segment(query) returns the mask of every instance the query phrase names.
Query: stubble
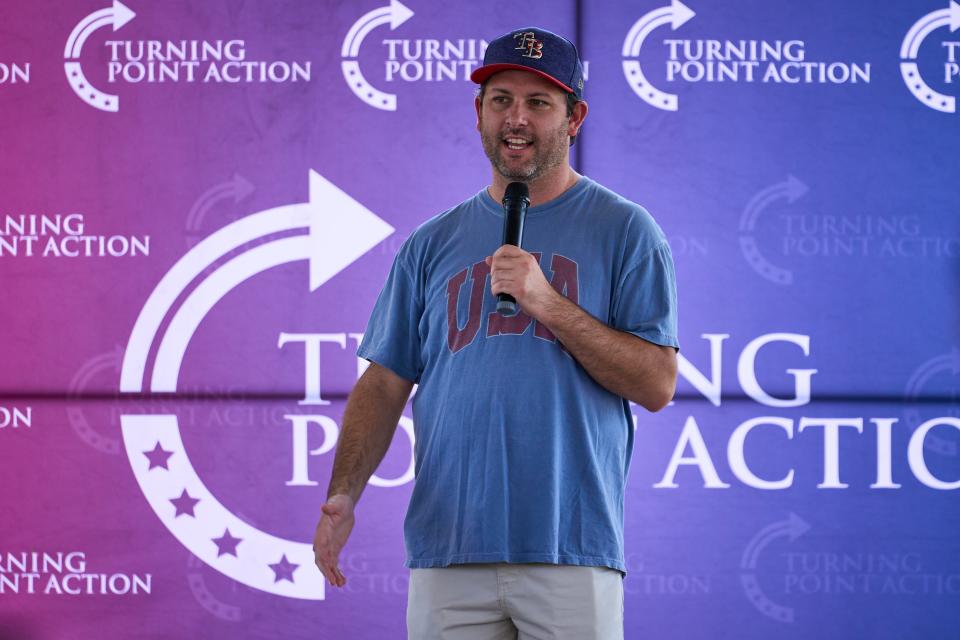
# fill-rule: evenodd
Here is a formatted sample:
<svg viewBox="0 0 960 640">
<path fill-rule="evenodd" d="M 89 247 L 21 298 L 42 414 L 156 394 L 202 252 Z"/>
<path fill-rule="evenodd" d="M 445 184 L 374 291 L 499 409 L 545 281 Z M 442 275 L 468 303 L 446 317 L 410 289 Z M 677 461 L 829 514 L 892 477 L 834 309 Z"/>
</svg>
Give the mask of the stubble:
<svg viewBox="0 0 960 640">
<path fill-rule="evenodd" d="M 481 138 L 484 151 L 496 171 L 507 180 L 531 183 L 552 169 L 563 164 L 569 147 L 569 138 L 567 134 L 567 122 L 562 122 L 556 129 L 546 132 L 543 137 L 533 136 L 534 156 L 524 164 L 511 166 L 504 156 L 503 139 L 512 134 L 528 137 L 528 133 L 522 129 L 513 129 L 498 133 L 489 133 L 482 130 Z"/>
</svg>

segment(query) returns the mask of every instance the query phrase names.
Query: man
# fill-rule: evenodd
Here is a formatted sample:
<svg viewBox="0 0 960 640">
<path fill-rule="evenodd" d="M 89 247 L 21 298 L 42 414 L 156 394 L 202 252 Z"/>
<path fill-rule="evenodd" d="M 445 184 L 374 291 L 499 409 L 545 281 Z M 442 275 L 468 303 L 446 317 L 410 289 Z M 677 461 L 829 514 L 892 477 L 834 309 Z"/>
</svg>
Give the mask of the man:
<svg viewBox="0 0 960 640">
<path fill-rule="evenodd" d="M 672 257 L 661 230 L 643 209 L 573 171 L 568 150 L 587 115 L 580 62 L 574 44 L 541 28 L 514 31 L 489 43 L 483 64 L 470 78 L 482 86 L 476 100 L 477 128 L 493 170 L 492 184 L 467 201 L 420 226 L 402 247 L 374 310 L 358 354 L 372 362 L 349 397 L 330 485 L 314 541 L 317 565 L 332 585 L 346 584 L 337 560 L 354 524 L 354 506 L 387 449 L 414 383 L 420 383 L 414 400 L 416 479 L 404 527 L 411 576 L 407 620 L 410 638 L 545 638 L 606 639 L 623 637 L 623 493 L 634 438 L 628 399 L 654 412 L 669 403 L 676 383 L 676 301 Z M 527 182 L 531 198 L 522 248 L 500 245 L 503 220 L 500 202 L 508 183 Z M 522 311 L 511 318 L 496 313 L 496 294 L 512 294 Z"/>
</svg>

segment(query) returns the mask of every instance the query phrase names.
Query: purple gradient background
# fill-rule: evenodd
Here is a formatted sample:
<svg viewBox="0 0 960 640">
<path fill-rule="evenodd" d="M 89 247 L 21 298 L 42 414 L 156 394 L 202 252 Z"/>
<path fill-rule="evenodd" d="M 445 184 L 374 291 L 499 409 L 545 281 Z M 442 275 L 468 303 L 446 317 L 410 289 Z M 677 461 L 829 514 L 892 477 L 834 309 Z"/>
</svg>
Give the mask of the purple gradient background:
<svg viewBox="0 0 960 640">
<path fill-rule="evenodd" d="M 0 84 L 0 213 L 84 213 L 87 234 L 151 236 L 149 257 L 59 259 L 0 256 L 0 407 L 33 407 L 33 427 L 0 429 L 0 552 L 84 551 L 90 572 L 152 574 L 153 593 L 127 597 L 0 594 L 0 638 L 403 638 L 407 575 L 400 527 L 411 487 L 367 488 L 343 563 L 350 585 L 317 602 L 288 599 L 248 588 L 197 562 L 164 527 L 143 498 L 122 448 L 119 415 L 163 406 L 177 411 L 189 457 L 212 492 L 240 517 L 274 535 L 309 542 L 332 465 L 332 452 L 309 458 L 314 487 L 291 487 L 291 431 L 285 413 L 322 413 L 340 422 L 346 396 L 357 377 L 355 346 L 322 348 L 323 407 L 304 406 L 303 346 L 276 347 L 279 333 L 361 333 L 401 240 L 420 223 L 484 187 L 490 171 L 476 138 L 471 82 L 385 83 L 383 38 L 489 39 L 518 25 L 537 24 L 577 38 L 589 69 L 590 117 L 573 154 L 577 169 L 649 208 L 674 244 L 679 282 L 682 356 L 709 373 L 708 333 L 725 333 L 721 407 L 710 406 L 687 380 L 680 379 L 677 403 L 656 415 L 640 415 L 627 499 L 626 638 L 948 638 L 960 623 L 960 512 L 954 492 L 929 489 L 912 477 L 905 454 L 914 419 L 957 415 L 957 370 L 946 370 L 909 398 L 909 380 L 925 363 L 958 348 L 957 257 L 776 257 L 795 273 L 793 286 L 776 286 L 753 272 L 740 253 L 738 224 L 745 206 L 759 191 L 794 175 L 810 188 L 802 200 L 770 206 L 757 232 L 766 249 L 776 247 L 784 216 L 913 216 L 922 235 L 957 240 L 960 203 L 955 157 L 960 145 L 958 118 L 926 109 L 905 90 L 898 69 L 900 43 L 912 23 L 945 3 L 785 2 L 689 3 L 698 16 L 675 33 L 663 26 L 647 41 L 640 58 L 654 83 L 681 96 L 679 113 L 657 112 L 635 97 L 623 79 L 620 50 L 630 24 L 666 2 L 406 3 L 416 15 L 393 32 L 380 26 L 363 43 L 360 66 L 374 86 L 398 94 L 397 112 L 376 111 L 360 102 L 341 79 L 339 46 L 354 21 L 384 3 L 243 1 L 128 3 L 138 16 L 114 35 L 98 30 L 84 46 L 83 66 L 94 85 L 122 96 L 118 114 L 98 112 L 76 99 L 64 80 L 62 47 L 76 23 L 106 2 L 0 4 L 0 63 L 31 63 L 30 84 Z M 119 398 L 119 358 L 145 300 L 162 276 L 199 239 L 242 216 L 307 199 L 308 171 L 319 173 L 393 226 L 395 233 L 311 294 L 305 261 L 283 265 L 242 283 L 215 306 L 193 337 L 183 362 L 179 391 L 195 398 Z M 811 59 L 871 62 L 870 85 L 669 84 L 663 76 L 664 38 L 803 39 Z M 312 81 L 293 84 L 106 84 L 106 40 L 244 39 L 249 59 L 311 61 Z M 726 441 L 738 423 L 760 415 L 895 417 L 893 475 L 901 490 L 874 490 L 875 432 L 841 435 L 841 490 L 820 490 L 824 449 L 819 432 L 758 431 L 748 439 L 747 458 L 757 475 L 776 478 L 795 468 L 793 488 L 763 492 L 737 483 L 726 463 Z M 945 593 L 786 593 L 784 568 L 792 552 L 909 558 L 922 574 L 954 576 L 955 588 Z M 772 409 L 745 398 L 737 377 L 737 357 L 751 339 L 778 331 L 811 336 L 811 356 L 780 344 L 761 352 L 756 373 L 767 392 L 786 397 L 793 390 L 788 368 L 816 368 L 813 404 L 795 409 Z M 754 609 L 740 586 L 741 555 L 759 531 L 794 512 L 811 527 L 803 536 L 767 546 L 757 570 L 768 596 L 796 612 L 793 624 L 777 623 Z M 696 468 L 680 468 L 677 489 L 656 489 L 687 417 L 694 416 L 726 489 L 705 489 Z M 204 193 L 236 176 L 252 185 L 249 195 L 217 201 L 194 227 L 188 215 Z M 409 462 L 410 442 L 400 433 L 379 472 L 396 478 Z M 198 584 L 237 613 L 238 621 L 224 620 L 206 610 L 189 585 Z M 931 471 L 946 480 L 958 477 L 957 455 L 927 455 Z M 934 79 L 938 43 L 953 38 L 940 29 L 921 52 Z M 956 448 L 958 434 L 942 427 L 933 433 Z M 77 376 L 99 362 L 81 386 Z"/>
</svg>

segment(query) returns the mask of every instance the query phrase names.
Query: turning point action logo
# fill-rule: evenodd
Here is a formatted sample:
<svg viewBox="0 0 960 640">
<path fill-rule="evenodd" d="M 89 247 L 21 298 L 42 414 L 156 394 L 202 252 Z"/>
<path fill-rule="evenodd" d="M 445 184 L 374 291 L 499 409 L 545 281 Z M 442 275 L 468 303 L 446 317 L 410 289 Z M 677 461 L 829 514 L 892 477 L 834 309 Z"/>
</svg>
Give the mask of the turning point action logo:
<svg viewBox="0 0 960 640">
<path fill-rule="evenodd" d="M 79 62 L 82 47 L 92 33 L 104 26 L 112 26 L 112 31 L 117 31 L 133 19 L 136 14 L 118 0 L 114 0 L 112 6 L 92 13 L 79 22 L 71 33 L 67 41 L 64 54 L 66 61 L 64 67 L 68 82 L 78 97 L 91 106 L 104 111 L 117 112 L 119 108 L 119 97 L 99 90 L 92 86 L 86 78 Z"/>
<path fill-rule="evenodd" d="M 369 105 L 378 109 L 389 111 L 395 111 L 397 107 L 397 95 L 387 93 L 373 87 L 365 78 L 361 72 L 358 59 L 360 47 L 365 37 L 377 27 L 389 24 L 391 30 L 394 30 L 413 16 L 413 12 L 397 0 L 391 0 L 390 4 L 368 12 L 352 25 L 343 41 L 341 55 L 343 59 L 341 65 L 343 76 L 347 84 L 356 96 Z"/>
<path fill-rule="evenodd" d="M 624 74 L 633 91 L 643 100 L 652 106 L 669 111 L 678 111 L 678 96 L 659 90 L 648 81 L 638 61 L 632 58 L 639 56 L 640 50 L 647 37 L 657 28 L 669 24 L 674 31 L 694 17 L 695 13 L 678 0 L 673 0 L 671 5 L 654 10 L 644 15 L 633 25 L 624 41 L 622 53 Z"/>
<path fill-rule="evenodd" d="M 196 244 L 167 272 L 146 301 L 136 321 L 122 361 L 120 393 L 177 393 L 181 365 L 192 337 L 214 305 L 237 286 L 272 267 L 303 260 L 309 261 L 309 291 L 314 291 L 392 233 L 392 227 L 314 171 L 309 172 L 310 202 L 283 206 L 256 213 L 231 223 Z M 277 595 L 303 599 L 324 600 L 324 584 L 321 572 L 313 570 L 314 554 L 310 543 L 279 538 L 258 528 L 225 507 L 200 479 L 184 448 L 178 415 L 170 413 L 136 414 L 121 414 L 123 445 L 137 481 L 154 512 L 172 534 L 198 559 L 237 582 Z M 147 371 L 148 357 L 154 344 L 158 344 L 151 371 Z M 279 234 L 287 234 L 249 248 L 245 247 Z"/>
<path fill-rule="evenodd" d="M 283 83 L 309 82 L 311 78 L 311 62 L 247 60 L 246 41 L 242 39 L 214 40 L 107 40 L 104 46 L 108 49 L 106 75 L 108 83 L 124 82 L 128 84 L 180 83 L 224 84 Z M 114 0 L 111 6 L 91 13 L 76 25 L 66 42 L 64 67 L 68 83 L 79 98 L 96 109 L 116 113 L 119 109 L 119 96 L 107 93 L 94 87 L 84 73 L 80 61 L 83 45 L 92 34 L 103 27 L 110 26 L 115 33 L 136 17 L 135 13 L 118 0 Z"/>
<path fill-rule="evenodd" d="M 381 64 L 383 84 L 452 82 L 467 83 L 473 70 L 481 65 L 488 45 L 486 39 L 475 37 L 410 38 L 390 37 L 383 28 L 379 37 L 369 38 L 382 46 L 379 54 L 372 53 L 373 48 L 368 40 L 367 53 L 363 56 L 369 72 Z M 415 12 L 397 0 L 390 0 L 389 3 L 367 12 L 354 22 L 347 31 L 340 49 L 342 75 L 351 92 L 368 106 L 384 111 L 396 111 L 398 107 L 398 95 L 383 90 L 374 86 L 361 70 L 361 45 L 376 29 L 388 26 L 392 32 L 411 19 Z M 583 60 L 584 81 L 589 80 L 589 61 Z M 537 53 L 536 44 L 525 40 L 524 45 L 529 46 L 531 55 Z"/>
<path fill-rule="evenodd" d="M 779 200 L 792 204 L 808 192 L 808 187 L 792 175 L 788 175 L 785 181 L 772 185 L 760 191 L 750 200 L 742 214 L 739 225 L 741 250 L 748 263 L 757 273 L 774 283 L 788 285 L 793 282 L 793 272 L 775 265 L 762 255 L 755 234 L 757 220 L 766 209 Z"/>
<path fill-rule="evenodd" d="M 807 536 L 813 527 L 798 515 L 792 514 L 761 529 L 745 545 L 740 564 L 740 586 L 749 601 L 760 614 L 779 623 L 795 624 L 814 601 L 819 609 L 826 598 L 849 598 L 850 603 L 868 601 L 880 606 L 881 599 L 914 598 L 928 606 L 934 598 L 955 598 L 960 592 L 960 573 L 945 556 L 941 545 L 934 541 L 927 545 L 916 539 L 891 541 L 889 534 L 881 539 L 871 539 L 868 532 L 862 532 L 863 541 L 852 549 L 836 542 L 842 538 L 835 535 Z"/>
<path fill-rule="evenodd" d="M 732 41 L 723 39 L 667 39 L 662 42 L 668 50 L 665 72 L 666 82 L 702 83 L 825 84 L 869 84 L 871 63 L 860 64 L 840 61 L 829 62 L 808 60 L 805 41 L 797 39 L 773 41 L 750 39 Z M 645 41 L 659 27 L 668 25 L 675 31 L 695 17 L 695 12 L 678 0 L 672 0 L 670 4 L 651 11 L 640 17 L 628 31 L 622 47 L 622 65 L 626 81 L 637 96 L 652 107 L 667 111 L 678 111 L 679 97 L 658 88 L 651 83 L 637 59 Z"/>
<path fill-rule="evenodd" d="M 747 597 L 757 610 L 774 620 L 790 623 L 794 622 L 794 609 L 777 603 L 770 599 L 761 588 L 757 573 L 759 556 L 766 547 L 779 538 L 787 538 L 791 543 L 809 531 L 810 525 L 794 513 L 790 513 L 787 519 L 772 523 L 757 533 L 745 547 L 741 560 L 741 571 L 740 575 L 741 585 Z"/>
<path fill-rule="evenodd" d="M 960 4 L 955 0 L 951 0 L 948 8 L 934 11 L 924 16 L 913 25 L 904 39 L 901 48 L 901 73 L 906 86 L 917 99 L 928 107 L 946 113 L 956 113 L 956 97 L 943 94 L 933 89 L 922 79 L 917 60 L 921 45 L 928 36 L 942 27 L 948 27 L 951 34 L 960 28 Z M 949 84 L 960 77 L 960 63 L 957 58 L 960 51 L 960 42 L 944 42 L 943 46 L 946 50 L 947 59 L 944 65 L 944 82 Z"/>
<path fill-rule="evenodd" d="M 799 179 L 789 174 L 785 180 L 778 181 L 760 190 L 750 198 L 741 214 L 739 224 L 739 242 L 742 254 L 752 270 L 772 284 L 789 286 L 797 279 L 793 267 L 823 268 L 824 260 L 837 260 L 849 264 L 854 261 L 954 259 L 960 256 L 960 238 L 930 224 L 920 214 L 908 212 L 843 211 L 819 210 L 823 201 L 811 205 L 806 196 L 811 190 Z"/>
</svg>

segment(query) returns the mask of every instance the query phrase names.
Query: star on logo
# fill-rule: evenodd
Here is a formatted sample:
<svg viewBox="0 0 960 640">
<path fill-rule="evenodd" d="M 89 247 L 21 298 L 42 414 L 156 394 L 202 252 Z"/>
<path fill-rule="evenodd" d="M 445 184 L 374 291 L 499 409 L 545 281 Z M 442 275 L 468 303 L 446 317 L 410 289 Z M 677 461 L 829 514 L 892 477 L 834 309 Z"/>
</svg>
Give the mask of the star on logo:
<svg viewBox="0 0 960 640">
<path fill-rule="evenodd" d="M 269 567 L 275 572 L 275 583 L 285 579 L 292 583 L 294 582 L 293 573 L 299 566 L 299 565 L 291 563 L 287 560 L 285 554 L 284 554 L 278 563 L 269 565 Z"/>
<path fill-rule="evenodd" d="M 224 535 L 219 538 L 211 539 L 218 546 L 218 558 L 223 555 L 230 554 L 237 558 L 236 546 L 243 540 L 232 536 L 226 528 Z"/>
<path fill-rule="evenodd" d="M 170 499 L 170 502 L 175 506 L 176 510 L 175 517 L 185 514 L 195 518 L 194 509 L 195 505 L 201 500 L 191 497 L 187 492 L 185 488 L 179 498 Z"/>
<path fill-rule="evenodd" d="M 175 452 L 164 450 L 161 446 L 158 440 L 153 450 L 143 452 L 150 462 L 148 470 L 151 470 L 158 467 L 169 470 L 167 463 L 170 456 Z"/>
</svg>

